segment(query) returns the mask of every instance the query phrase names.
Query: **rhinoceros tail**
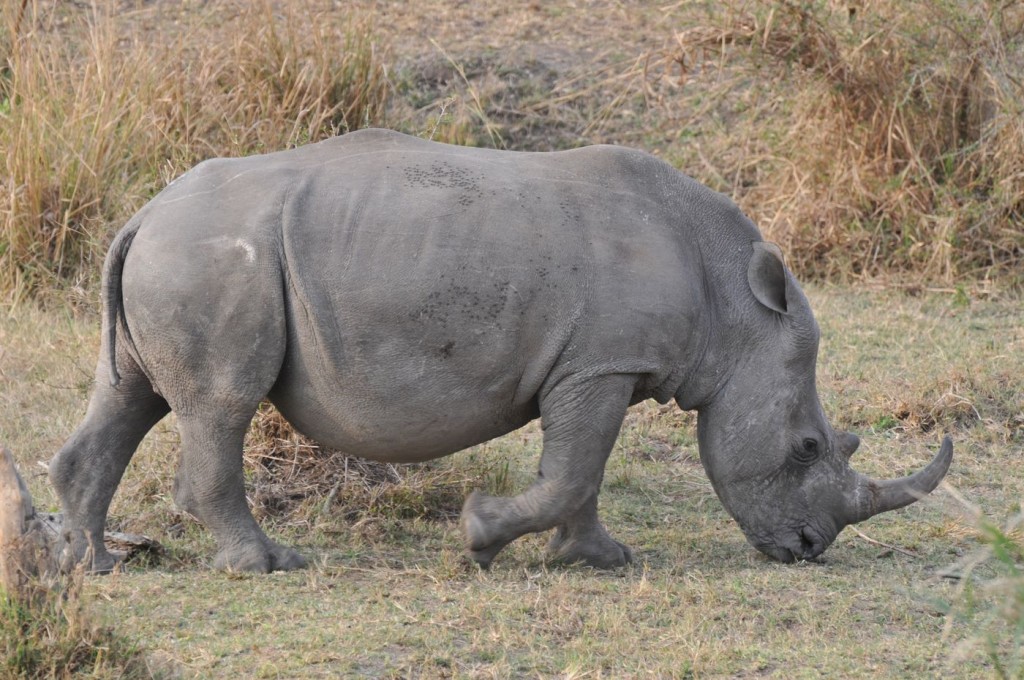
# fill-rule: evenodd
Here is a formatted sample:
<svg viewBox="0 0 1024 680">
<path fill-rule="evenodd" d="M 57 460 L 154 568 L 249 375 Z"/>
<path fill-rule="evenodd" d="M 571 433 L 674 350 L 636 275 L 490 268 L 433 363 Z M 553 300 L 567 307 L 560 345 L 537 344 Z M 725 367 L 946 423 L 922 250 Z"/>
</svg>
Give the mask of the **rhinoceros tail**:
<svg viewBox="0 0 1024 680">
<path fill-rule="evenodd" d="M 136 215 L 116 235 L 109 249 L 104 263 L 101 294 L 104 309 L 103 318 L 103 329 L 107 347 L 111 386 L 116 386 L 121 382 L 116 363 L 116 345 L 118 316 L 123 317 L 122 278 L 124 263 L 131 244 L 141 225 L 141 221 Z"/>
</svg>

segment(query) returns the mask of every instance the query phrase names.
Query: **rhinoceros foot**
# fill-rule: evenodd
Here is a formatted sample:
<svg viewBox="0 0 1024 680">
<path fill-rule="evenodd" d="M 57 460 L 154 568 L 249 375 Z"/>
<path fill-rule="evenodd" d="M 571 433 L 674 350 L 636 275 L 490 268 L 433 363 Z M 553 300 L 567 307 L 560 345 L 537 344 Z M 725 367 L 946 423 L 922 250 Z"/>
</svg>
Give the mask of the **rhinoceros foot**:
<svg viewBox="0 0 1024 680">
<path fill-rule="evenodd" d="M 628 547 L 612 538 L 602 527 L 598 526 L 599 531 L 595 530 L 582 535 L 569 533 L 562 528 L 558 529 L 549 543 L 547 550 L 547 558 L 550 563 L 565 565 L 581 564 L 600 569 L 611 569 L 624 566 L 633 562 L 632 552 Z"/>
<path fill-rule="evenodd" d="M 87 573 L 98 574 L 108 574 L 119 568 L 119 560 L 107 550 L 102 541 L 90 542 L 82 530 L 65 528 L 57 539 L 56 544 L 56 551 L 59 570 L 63 573 L 69 573 L 82 563 L 86 565 Z"/>
<path fill-rule="evenodd" d="M 632 562 L 632 554 L 629 548 L 611 537 L 597 519 L 597 497 L 596 493 L 578 508 L 556 520 L 538 520 L 544 515 L 526 501 L 526 496 L 511 498 L 494 497 L 474 491 L 467 499 L 462 511 L 462 522 L 468 556 L 485 570 L 500 550 L 520 535 L 533 531 L 543 531 L 554 526 L 558 528 L 548 547 L 548 560 L 558 564 L 582 564 L 601 569 L 609 569 L 623 566 Z M 533 510 L 524 512 L 524 506 Z"/>
<path fill-rule="evenodd" d="M 461 518 L 465 544 L 468 556 L 482 568 L 487 570 L 499 551 L 522 533 L 508 532 L 504 526 L 507 522 L 510 509 L 509 499 L 492 497 L 474 490 L 467 499 L 463 507 Z"/>
<path fill-rule="evenodd" d="M 280 545 L 268 539 L 261 541 L 225 547 L 218 552 L 214 561 L 214 569 L 242 572 L 269 573 L 273 571 L 284 571 L 300 569 L 307 567 L 307 560 L 294 550 Z"/>
<path fill-rule="evenodd" d="M 595 493 L 574 513 L 559 524 L 548 546 L 547 555 L 549 562 L 567 565 L 581 563 L 598 569 L 610 569 L 625 566 L 633 561 L 631 549 L 612 538 L 598 519 L 597 508 L 597 497 Z"/>
</svg>

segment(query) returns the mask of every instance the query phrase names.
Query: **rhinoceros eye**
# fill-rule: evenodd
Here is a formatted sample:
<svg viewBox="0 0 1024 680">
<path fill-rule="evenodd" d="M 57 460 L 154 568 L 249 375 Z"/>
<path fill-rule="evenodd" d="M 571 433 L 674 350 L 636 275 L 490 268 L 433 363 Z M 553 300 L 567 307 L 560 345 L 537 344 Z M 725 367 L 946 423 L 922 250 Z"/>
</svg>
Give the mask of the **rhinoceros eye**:
<svg viewBox="0 0 1024 680">
<path fill-rule="evenodd" d="M 793 456 L 797 461 L 803 464 L 810 464 L 817 460 L 820 454 L 821 448 L 817 439 L 809 437 L 802 439 L 801 444 L 794 449 Z"/>
</svg>

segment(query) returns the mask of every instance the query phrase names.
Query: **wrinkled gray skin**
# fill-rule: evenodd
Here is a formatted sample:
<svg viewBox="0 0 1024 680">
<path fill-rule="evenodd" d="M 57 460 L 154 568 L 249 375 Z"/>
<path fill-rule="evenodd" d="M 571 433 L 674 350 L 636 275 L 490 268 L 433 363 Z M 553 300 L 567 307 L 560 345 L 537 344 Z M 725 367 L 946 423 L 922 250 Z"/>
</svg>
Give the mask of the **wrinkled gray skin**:
<svg viewBox="0 0 1024 680">
<path fill-rule="evenodd" d="M 814 384 L 819 332 L 805 298 L 777 252 L 731 202 L 645 153 L 604 146 L 554 153 L 520 153 L 453 147 L 381 130 L 365 130 L 299 149 L 262 156 L 206 161 L 174 182 L 130 220 L 112 244 L 104 269 L 105 330 L 95 389 L 84 421 L 49 466 L 66 517 L 65 567 L 83 560 L 91 546 L 94 570 L 109 570 L 114 563 L 100 542 L 111 497 L 141 437 L 171 409 L 177 414 L 183 455 L 175 483 L 175 501 L 212 531 L 219 547 L 215 567 L 259 571 L 300 568 L 306 560 L 265 536 L 246 507 L 241 460 L 243 436 L 260 400 L 268 397 L 295 427 L 322 444 L 371 459 L 400 462 L 429 460 L 496 437 L 541 416 L 545 439 L 537 480 L 512 499 L 472 493 L 462 511 L 469 556 L 486 567 L 502 547 L 525 533 L 556 529 L 549 547 L 552 560 L 607 568 L 628 563 L 632 555 L 598 521 L 597 498 L 606 462 L 628 406 L 649 398 L 697 410 L 701 459 L 720 498 L 755 547 L 782 562 L 816 557 L 830 544 L 843 526 L 911 502 L 936 486 L 948 467 L 953 449 L 947 440 L 931 465 L 910 478 L 881 483 L 859 476 L 846 463 L 859 440 L 832 429 L 822 411 Z"/>
</svg>

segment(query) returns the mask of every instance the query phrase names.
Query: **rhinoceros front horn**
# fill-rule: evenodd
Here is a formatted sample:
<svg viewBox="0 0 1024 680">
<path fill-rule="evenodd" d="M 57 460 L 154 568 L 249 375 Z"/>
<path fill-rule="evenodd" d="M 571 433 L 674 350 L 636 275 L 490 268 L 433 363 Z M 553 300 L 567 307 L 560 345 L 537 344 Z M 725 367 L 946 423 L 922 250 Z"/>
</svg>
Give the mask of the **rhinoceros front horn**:
<svg viewBox="0 0 1024 680">
<path fill-rule="evenodd" d="M 867 519 L 877 514 L 904 507 L 920 499 L 936 488 L 947 472 L 952 460 L 953 448 L 951 437 L 945 436 L 939 451 L 931 462 L 924 468 L 909 476 L 893 480 L 877 481 L 857 472 L 855 488 L 849 500 L 850 514 L 850 523 L 856 523 Z"/>
</svg>

